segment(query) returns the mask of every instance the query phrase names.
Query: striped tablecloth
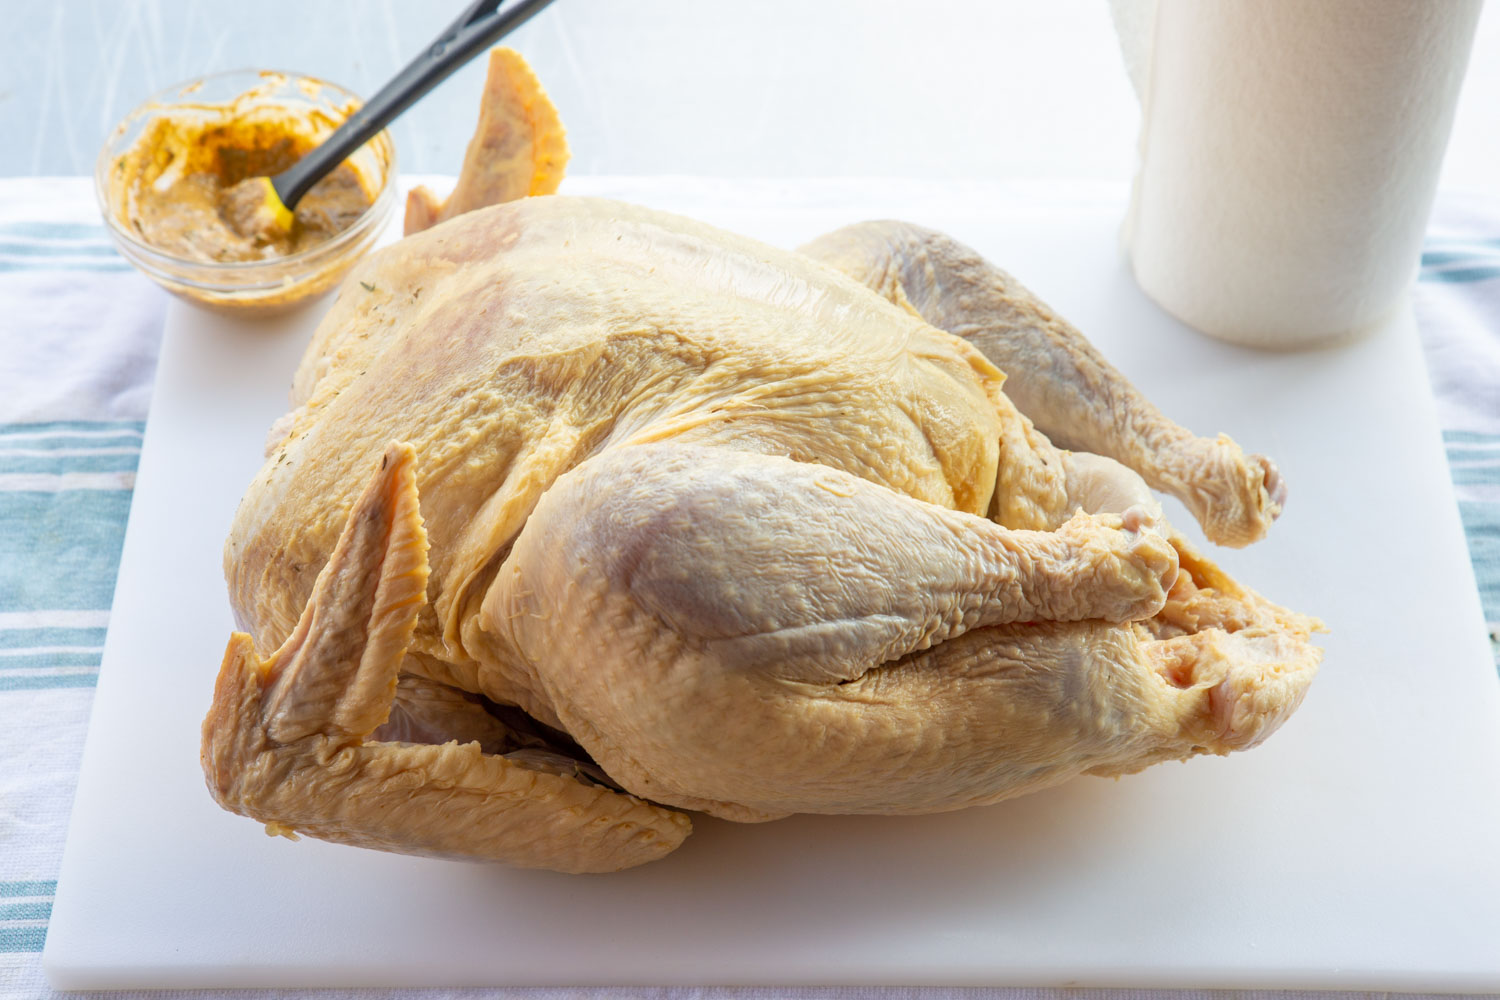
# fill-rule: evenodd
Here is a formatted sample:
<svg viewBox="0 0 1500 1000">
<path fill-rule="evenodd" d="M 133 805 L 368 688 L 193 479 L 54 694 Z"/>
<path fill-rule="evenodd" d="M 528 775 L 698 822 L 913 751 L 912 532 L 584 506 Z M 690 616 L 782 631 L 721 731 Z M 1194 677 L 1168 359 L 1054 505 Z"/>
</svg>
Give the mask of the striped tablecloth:
<svg viewBox="0 0 1500 1000">
<path fill-rule="evenodd" d="M 48 994 L 40 963 L 129 508 L 167 297 L 114 254 L 98 221 L 89 181 L 67 178 L 0 180 L 0 1000 L 28 999 Z M 1458 500 L 1488 621 L 1500 665 L 1500 202 L 1444 196 L 1431 226 L 1414 299 Z M 660 996 L 787 996 L 787 991 L 649 990 Z M 911 991 L 805 991 L 820 996 L 903 995 Z M 516 991 L 527 996 L 565 996 L 568 990 Z M 1061 996 L 1043 991 L 1013 991 L 1015 996 Z"/>
</svg>

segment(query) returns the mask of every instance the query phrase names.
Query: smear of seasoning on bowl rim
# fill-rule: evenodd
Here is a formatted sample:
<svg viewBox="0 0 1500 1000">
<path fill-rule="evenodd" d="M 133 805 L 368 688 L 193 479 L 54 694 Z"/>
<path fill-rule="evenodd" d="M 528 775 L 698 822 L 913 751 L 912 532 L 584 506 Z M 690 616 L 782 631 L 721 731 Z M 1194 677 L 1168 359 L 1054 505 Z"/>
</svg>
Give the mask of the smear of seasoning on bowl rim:
<svg viewBox="0 0 1500 1000">
<path fill-rule="evenodd" d="M 356 100 L 334 111 L 269 95 L 288 81 L 281 73 L 262 73 L 262 83 L 226 103 L 175 102 L 160 105 L 135 142 L 115 160 L 110 173 L 111 203 L 120 227 L 142 243 L 174 257 L 211 263 L 269 260 L 294 255 L 325 242 L 355 223 L 376 199 L 378 185 L 347 161 L 317 183 L 299 202 L 289 231 L 243 230 L 224 194 L 242 179 L 279 173 L 317 145 L 359 106 Z M 303 80 L 298 85 L 315 97 L 317 81 Z"/>
</svg>

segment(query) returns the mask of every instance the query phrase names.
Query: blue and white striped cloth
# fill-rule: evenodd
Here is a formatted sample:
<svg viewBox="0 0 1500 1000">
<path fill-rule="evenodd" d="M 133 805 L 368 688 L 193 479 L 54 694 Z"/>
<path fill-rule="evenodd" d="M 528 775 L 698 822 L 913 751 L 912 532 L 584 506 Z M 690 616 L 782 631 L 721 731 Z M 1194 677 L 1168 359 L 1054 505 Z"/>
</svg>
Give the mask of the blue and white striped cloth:
<svg viewBox="0 0 1500 1000">
<path fill-rule="evenodd" d="M 0 998 L 45 996 L 38 959 L 45 935 L 104 638 L 145 418 L 164 308 L 162 294 L 142 281 L 112 250 L 99 223 L 90 185 L 73 179 L 0 181 Z"/>
<path fill-rule="evenodd" d="M 0 586 L 0 1000 L 29 1000 L 49 993 L 39 965 L 108 618 L 167 298 L 114 254 L 99 223 L 89 183 L 81 178 L 0 180 Z M 1492 636 L 1500 652 L 1500 202 L 1443 198 L 1431 227 L 1415 303 L 1456 489 Z M 645 991 L 658 996 L 787 997 L 787 990 Z M 561 997 L 571 991 L 520 991 L 529 996 Z M 791 991 L 829 998 L 846 991 Z M 1016 996 L 1057 996 L 1046 991 L 1014 991 Z M 865 997 L 879 991 L 856 990 L 847 995 Z"/>
<path fill-rule="evenodd" d="M 1500 204 L 1492 199 L 1452 197 L 1441 198 L 1428 234 L 1414 301 L 1455 490 L 1468 541 L 1492 643 L 1500 665 Z"/>
</svg>

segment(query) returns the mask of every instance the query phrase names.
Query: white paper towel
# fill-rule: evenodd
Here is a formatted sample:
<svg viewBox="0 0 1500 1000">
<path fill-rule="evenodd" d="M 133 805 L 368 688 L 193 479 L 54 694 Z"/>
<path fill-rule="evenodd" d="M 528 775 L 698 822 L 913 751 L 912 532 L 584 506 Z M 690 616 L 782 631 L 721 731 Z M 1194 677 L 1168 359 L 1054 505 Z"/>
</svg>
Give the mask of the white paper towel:
<svg viewBox="0 0 1500 1000">
<path fill-rule="evenodd" d="M 1142 102 L 1141 160 L 1123 236 L 1137 279 L 1146 293 L 1177 318 L 1214 337 L 1257 346 L 1285 349 L 1357 336 L 1400 302 L 1413 277 L 1482 0 L 1111 0 L 1126 62 Z"/>
</svg>

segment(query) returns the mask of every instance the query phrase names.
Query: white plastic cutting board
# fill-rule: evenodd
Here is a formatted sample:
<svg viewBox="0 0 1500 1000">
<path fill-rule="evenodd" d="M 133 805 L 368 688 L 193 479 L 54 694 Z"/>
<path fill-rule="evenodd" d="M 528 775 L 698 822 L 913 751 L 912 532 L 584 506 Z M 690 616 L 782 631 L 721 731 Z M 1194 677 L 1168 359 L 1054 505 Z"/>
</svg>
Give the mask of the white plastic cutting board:
<svg viewBox="0 0 1500 1000">
<path fill-rule="evenodd" d="M 1343 349 L 1288 355 L 1255 353 L 1209 341 L 1172 322 L 1138 293 L 1115 249 L 1125 191 L 899 184 L 756 184 L 570 181 L 571 193 L 609 193 L 684 212 L 787 246 L 850 220 L 898 215 L 948 230 L 1001 262 L 1082 327 L 1166 412 L 1203 433 L 1222 430 L 1279 461 L 1293 490 L 1288 512 L 1263 544 L 1216 554 L 1230 571 L 1274 599 L 1327 620 L 1326 662 L 1301 711 L 1264 747 L 1240 756 L 1168 765 L 1119 781 L 1092 779 L 986 809 L 923 818 L 798 818 L 752 827 L 701 819 L 684 847 L 661 862 L 617 875 L 581 877 L 401 857 L 275 837 L 211 803 L 198 767 L 198 729 L 231 626 L 220 565 L 221 544 L 241 490 L 257 470 L 266 427 L 284 410 L 289 378 L 318 310 L 268 325 L 236 324 L 175 303 L 170 310 L 91 727 L 43 963 L 59 988 L 269 986 L 613 984 L 954 984 L 1500 990 L 1500 700 L 1414 326 L 1406 311 L 1365 341 Z"/>
</svg>

